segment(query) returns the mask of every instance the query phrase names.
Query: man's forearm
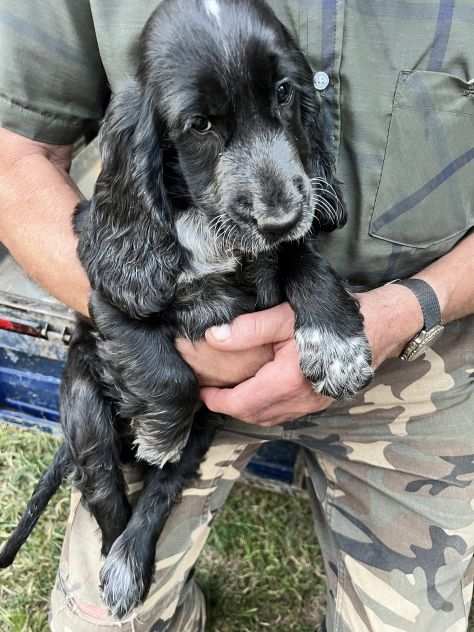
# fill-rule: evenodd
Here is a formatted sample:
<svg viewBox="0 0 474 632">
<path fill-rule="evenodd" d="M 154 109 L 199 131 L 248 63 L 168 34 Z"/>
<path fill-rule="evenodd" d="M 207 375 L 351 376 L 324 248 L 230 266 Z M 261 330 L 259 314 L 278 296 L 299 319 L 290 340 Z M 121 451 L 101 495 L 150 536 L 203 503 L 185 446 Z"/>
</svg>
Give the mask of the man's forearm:
<svg viewBox="0 0 474 632">
<path fill-rule="evenodd" d="M 33 149 L 29 152 L 22 149 L 17 156 L 15 148 L 8 150 L 8 144 L 0 162 L 0 238 L 23 269 L 37 282 L 61 301 L 86 315 L 90 283 L 76 255 L 76 239 L 72 231 L 71 216 L 80 195 L 74 184 L 60 164 L 54 164 L 45 153 Z"/>
<path fill-rule="evenodd" d="M 460 242 L 452 251 L 429 266 L 414 276 L 428 282 L 434 289 L 438 297 L 444 322 L 449 322 L 474 313 L 474 232 Z"/>
<path fill-rule="evenodd" d="M 374 352 L 374 363 L 376 367 L 387 358 L 399 355 L 408 342 L 419 332 L 423 325 L 423 317 L 419 303 L 413 293 L 405 287 L 395 284 L 389 284 L 369 292 L 358 295 L 366 324 L 366 330 Z M 459 243 L 452 251 L 413 276 L 422 279 L 429 283 L 437 294 L 444 324 L 474 313 L 474 233 Z"/>
</svg>

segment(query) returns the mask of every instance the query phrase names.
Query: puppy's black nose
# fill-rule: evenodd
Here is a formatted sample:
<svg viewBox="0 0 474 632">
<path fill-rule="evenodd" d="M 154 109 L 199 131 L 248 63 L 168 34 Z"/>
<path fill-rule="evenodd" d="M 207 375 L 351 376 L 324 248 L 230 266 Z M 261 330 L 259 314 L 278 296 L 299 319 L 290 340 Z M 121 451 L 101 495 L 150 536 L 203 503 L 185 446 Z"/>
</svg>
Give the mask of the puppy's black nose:
<svg viewBox="0 0 474 632">
<path fill-rule="evenodd" d="M 258 230 L 267 237 L 272 238 L 277 238 L 289 233 L 296 226 L 302 215 L 302 210 L 300 204 L 298 207 L 285 213 L 282 212 L 269 215 L 263 218 L 259 218 L 257 221 Z"/>
</svg>

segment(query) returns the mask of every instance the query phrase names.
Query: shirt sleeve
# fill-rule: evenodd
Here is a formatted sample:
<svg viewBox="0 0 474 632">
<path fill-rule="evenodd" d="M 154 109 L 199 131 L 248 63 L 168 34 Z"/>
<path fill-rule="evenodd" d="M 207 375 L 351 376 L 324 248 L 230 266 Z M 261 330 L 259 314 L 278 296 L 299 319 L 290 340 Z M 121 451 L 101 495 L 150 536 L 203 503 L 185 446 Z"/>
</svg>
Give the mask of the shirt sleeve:
<svg viewBox="0 0 474 632">
<path fill-rule="evenodd" d="M 91 123 L 99 121 L 103 116 L 109 92 L 105 73 L 101 61 L 89 1 L 82 0 L 0 0 L 0 126 L 35 140 L 55 144 L 69 144 L 75 141 Z"/>
</svg>

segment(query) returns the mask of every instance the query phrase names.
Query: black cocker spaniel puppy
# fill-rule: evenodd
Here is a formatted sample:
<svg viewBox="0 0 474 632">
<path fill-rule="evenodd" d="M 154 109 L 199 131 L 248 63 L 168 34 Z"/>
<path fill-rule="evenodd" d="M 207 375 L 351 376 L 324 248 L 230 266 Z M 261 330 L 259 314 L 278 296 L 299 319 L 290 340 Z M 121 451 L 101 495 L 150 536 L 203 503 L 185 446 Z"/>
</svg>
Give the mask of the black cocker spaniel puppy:
<svg viewBox="0 0 474 632">
<path fill-rule="evenodd" d="M 318 109 L 311 68 L 292 37 L 263 0 L 163 0 L 148 22 L 140 40 L 140 61 L 137 76 L 112 98 L 101 132 L 102 168 L 92 201 L 79 204 L 74 220 L 79 256 L 91 282 L 90 319 L 78 318 L 62 384 L 61 409 L 65 441 L 37 487 L 21 522 L 0 555 L 0 566 L 10 564 L 60 483 L 69 473 L 101 529 L 105 561 L 101 574 L 104 600 L 115 615 L 123 616 L 145 596 L 152 580 L 156 542 L 169 511 L 185 485 L 195 475 L 214 435 L 208 412 L 199 406 L 197 378 L 175 349 L 176 336 L 198 341 L 209 326 L 227 323 L 242 313 L 265 309 L 287 300 L 296 313 L 295 334 L 302 371 L 318 392 L 337 398 L 353 397 L 372 377 L 371 356 L 357 302 L 318 252 L 318 235 L 345 225 L 345 213 L 318 121 Z M 128 453 L 147 464 L 145 485 L 133 513 L 128 503 L 120 463 Z"/>
</svg>

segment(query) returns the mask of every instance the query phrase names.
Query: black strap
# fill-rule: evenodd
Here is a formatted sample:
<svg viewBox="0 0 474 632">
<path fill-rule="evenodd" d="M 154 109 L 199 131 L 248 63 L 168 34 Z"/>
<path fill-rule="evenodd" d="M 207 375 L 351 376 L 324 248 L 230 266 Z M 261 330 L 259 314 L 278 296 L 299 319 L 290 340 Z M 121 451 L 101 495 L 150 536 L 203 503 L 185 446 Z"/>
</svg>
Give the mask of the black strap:
<svg viewBox="0 0 474 632">
<path fill-rule="evenodd" d="M 420 304 L 424 319 L 424 330 L 428 331 L 437 325 L 441 325 L 441 312 L 439 302 L 435 292 L 428 283 L 420 279 L 414 278 L 397 281 L 397 284 L 405 286 L 413 292 Z"/>
</svg>

